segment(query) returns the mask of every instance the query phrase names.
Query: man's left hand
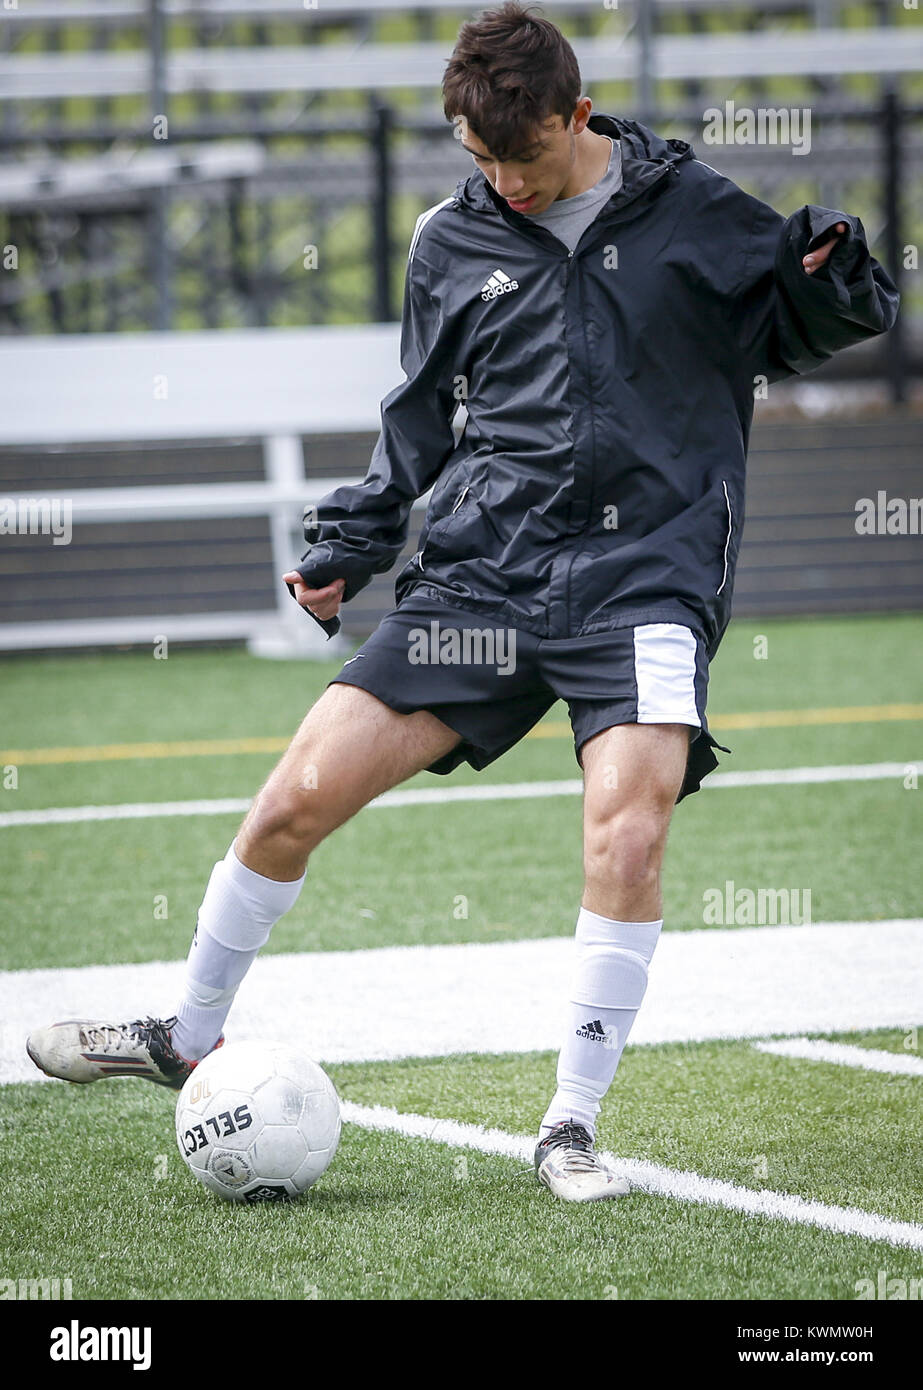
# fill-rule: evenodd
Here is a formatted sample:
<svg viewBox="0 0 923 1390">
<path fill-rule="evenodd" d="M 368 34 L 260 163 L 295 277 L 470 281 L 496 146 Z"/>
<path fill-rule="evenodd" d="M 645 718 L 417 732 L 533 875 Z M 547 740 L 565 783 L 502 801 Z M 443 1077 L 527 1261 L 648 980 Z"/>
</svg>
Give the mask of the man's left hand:
<svg viewBox="0 0 923 1390">
<path fill-rule="evenodd" d="M 811 274 L 826 262 L 840 237 L 848 231 L 847 224 L 839 222 L 827 233 L 827 240 L 804 257 L 802 262 L 806 273 Z"/>
</svg>

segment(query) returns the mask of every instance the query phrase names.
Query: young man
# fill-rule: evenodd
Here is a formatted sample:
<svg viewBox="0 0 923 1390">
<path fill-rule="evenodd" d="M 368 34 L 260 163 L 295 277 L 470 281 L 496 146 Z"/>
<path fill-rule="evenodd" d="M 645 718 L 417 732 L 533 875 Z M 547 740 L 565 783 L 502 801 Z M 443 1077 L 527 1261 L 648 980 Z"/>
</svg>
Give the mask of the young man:
<svg viewBox="0 0 923 1390">
<path fill-rule="evenodd" d="M 673 806 L 717 764 L 704 716 L 708 667 L 727 625 L 744 510 L 744 470 L 756 385 L 811 370 L 840 348 L 886 331 L 897 313 L 897 291 L 870 254 L 857 217 L 808 205 L 786 220 L 700 161 L 684 141 L 663 139 L 632 120 L 592 114 L 571 48 L 555 26 L 509 3 L 463 26 L 444 79 L 445 113 L 477 167 L 445 200 L 418 218 L 407 267 L 400 356 L 407 379 L 382 402 L 382 431 L 365 481 L 335 490 L 320 507 L 303 563 L 284 577 L 300 604 L 331 631 L 340 605 L 393 563 L 405 543 L 411 504 L 434 484 L 419 550 L 397 577 L 397 606 L 313 706 L 209 880 L 187 964 L 185 993 L 174 1018 L 121 1024 L 70 1022 L 39 1030 L 27 1043 L 34 1062 L 51 1075 L 80 1082 L 133 1073 L 176 1087 L 217 1044 L 237 987 L 274 924 L 297 900 L 313 847 L 374 797 L 423 769 L 445 774 L 464 760 L 481 769 L 518 741 L 560 696 L 567 700 L 584 781 L 585 887 L 576 930 L 575 967 L 554 1096 L 542 1121 L 535 1159 L 538 1177 L 560 1198 L 592 1201 L 628 1191 L 593 1151 L 596 1119 L 646 988 L 648 969 L 662 925 L 660 869 Z M 462 396 L 468 419 L 457 443 L 451 421 Z"/>
</svg>

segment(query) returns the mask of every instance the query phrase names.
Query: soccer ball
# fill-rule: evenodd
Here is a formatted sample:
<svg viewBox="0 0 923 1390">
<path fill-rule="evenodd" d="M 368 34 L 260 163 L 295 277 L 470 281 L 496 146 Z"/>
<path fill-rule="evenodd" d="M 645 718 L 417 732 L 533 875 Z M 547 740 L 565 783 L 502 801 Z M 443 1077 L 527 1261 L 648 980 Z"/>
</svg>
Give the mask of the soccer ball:
<svg viewBox="0 0 923 1390">
<path fill-rule="evenodd" d="M 193 1174 L 209 1189 L 230 1201 L 277 1201 L 296 1197 L 313 1185 L 329 1166 L 339 1142 L 341 1123 L 339 1100 L 332 1082 L 319 1065 L 280 1043 L 245 1042 L 219 1048 L 200 1062 L 187 1079 L 179 1095 L 176 1110 L 176 1133 L 180 1152 Z"/>
</svg>

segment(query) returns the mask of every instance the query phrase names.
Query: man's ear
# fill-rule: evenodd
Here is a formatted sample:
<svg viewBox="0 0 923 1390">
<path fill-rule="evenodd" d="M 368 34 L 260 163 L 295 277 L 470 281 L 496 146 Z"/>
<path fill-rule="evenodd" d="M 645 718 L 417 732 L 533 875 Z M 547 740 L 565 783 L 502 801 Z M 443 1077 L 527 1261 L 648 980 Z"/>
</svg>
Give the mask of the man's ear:
<svg viewBox="0 0 923 1390">
<path fill-rule="evenodd" d="M 592 111 L 592 101 L 588 96 L 579 98 L 572 114 L 571 120 L 573 124 L 573 130 L 575 135 L 579 135 L 586 126 L 590 115 Z"/>
</svg>

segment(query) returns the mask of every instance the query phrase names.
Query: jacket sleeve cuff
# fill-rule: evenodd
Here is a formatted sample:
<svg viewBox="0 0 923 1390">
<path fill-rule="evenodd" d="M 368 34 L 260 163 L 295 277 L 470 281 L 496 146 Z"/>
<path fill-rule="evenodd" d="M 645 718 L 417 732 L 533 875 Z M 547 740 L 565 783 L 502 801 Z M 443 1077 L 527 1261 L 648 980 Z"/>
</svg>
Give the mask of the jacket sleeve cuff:
<svg viewBox="0 0 923 1390">
<path fill-rule="evenodd" d="M 847 312 L 852 304 L 851 288 L 862 278 L 869 256 L 863 228 L 858 218 L 844 212 L 812 205 L 806 205 L 788 220 L 793 232 L 794 268 L 799 284 L 802 276 L 809 281 L 822 281 L 833 285 L 838 307 Z M 835 244 L 825 262 L 808 275 L 801 263 L 804 256 L 822 244 L 829 233 L 839 223 L 845 224 L 847 231 L 839 235 Z"/>
<path fill-rule="evenodd" d="M 320 542 L 311 546 L 294 569 L 310 588 L 322 588 L 338 579 L 346 581 L 341 600 L 346 603 L 356 596 L 371 581 L 374 571 L 370 565 L 351 555 L 338 545 L 336 555 L 328 542 Z"/>
<path fill-rule="evenodd" d="M 305 608 L 302 610 L 319 625 L 327 635 L 328 640 L 337 634 L 340 630 L 341 625 L 339 617 L 335 616 L 329 619 L 323 619 L 309 609 Z M 293 599 L 295 598 L 295 592 L 293 584 L 287 583 L 286 586 Z"/>
<path fill-rule="evenodd" d="M 857 219 L 841 211 L 827 209 L 812 205 L 807 205 L 809 235 L 807 251 L 811 251 L 824 240 L 827 233 L 839 223 L 844 223 L 848 230 L 839 236 L 837 249 L 841 249 L 854 240 L 857 232 Z"/>
</svg>

